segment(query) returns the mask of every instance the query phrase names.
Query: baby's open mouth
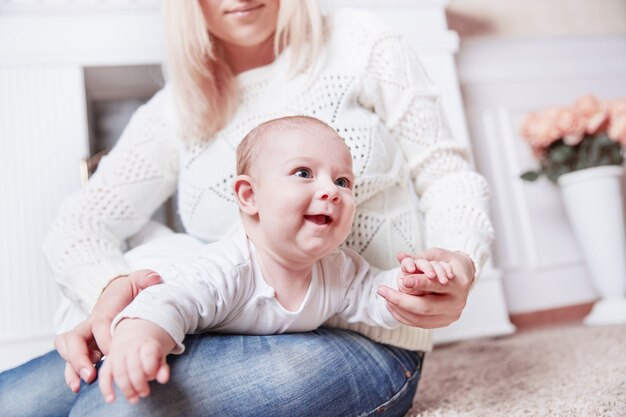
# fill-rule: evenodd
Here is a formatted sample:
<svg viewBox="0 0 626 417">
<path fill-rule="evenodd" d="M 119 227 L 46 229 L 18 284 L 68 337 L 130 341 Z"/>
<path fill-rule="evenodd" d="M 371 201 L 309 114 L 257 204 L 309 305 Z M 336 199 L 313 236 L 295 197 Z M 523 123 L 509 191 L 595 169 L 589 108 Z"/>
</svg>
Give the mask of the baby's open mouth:
<svg viewBox="0 0 626 417">
<path fill-rule="evenodd" d="M 332 221 L 331 217 L 326 215 L 304 215 L 305 219 L 314 223 L 320 225 L 330 224 Z"/>
</svg>

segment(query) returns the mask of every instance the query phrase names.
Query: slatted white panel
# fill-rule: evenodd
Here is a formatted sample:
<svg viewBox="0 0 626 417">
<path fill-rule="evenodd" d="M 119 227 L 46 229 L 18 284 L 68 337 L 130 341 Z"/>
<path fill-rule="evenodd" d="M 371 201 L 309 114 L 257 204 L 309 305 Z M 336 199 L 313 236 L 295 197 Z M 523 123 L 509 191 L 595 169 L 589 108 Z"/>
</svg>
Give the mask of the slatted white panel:
<svg viewBox="0 0 626 417">
<path fill-rule="evenodd" d="M 34 353 L 52 349 L 52 321 L 59 299 L 59 293 L 40 248 L 43 237 L 56 213 L 63 198 L 79 187 L 78 161 L 87 154 L 87 141 L 82 70 L 78 68 L 51 67 L 31 68 L 5 65 L 0 68 L 0 221 L 0 370 L 29 357 Z"/>
</svg>

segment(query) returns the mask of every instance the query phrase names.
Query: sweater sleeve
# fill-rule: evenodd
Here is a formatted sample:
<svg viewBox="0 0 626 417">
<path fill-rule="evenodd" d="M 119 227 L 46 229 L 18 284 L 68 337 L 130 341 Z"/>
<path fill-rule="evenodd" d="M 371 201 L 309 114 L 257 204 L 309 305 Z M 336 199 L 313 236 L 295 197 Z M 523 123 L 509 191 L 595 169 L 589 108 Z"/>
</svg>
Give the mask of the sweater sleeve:
<svg viewBox="0 0 626 417">
<path fill-rule="evenodd" d="M 86 185 L 64 201 L 57 216 L 44 240 L 43 249 L 55 276 L 64 294 L 87 312 L 91 311 L 101 292 L 111 279 L 130 271 L 123 257 L 124 240 L 141 229 L 160 205 L 174 192 L 178 175 L 177 156 L 172 123 L 166 90 L 163 90 L 136 111 L 115 147 L 100 162 L 97 170 Z"/>
<path fill-rule="evenodd" d="M 411 49 L 400 36 L 391 31 L 383 31 L 373 39 L 364 75 L 360 100 L 364 105 L 373 109 L 396 139 L 405 157 L 414 186 L 420 201 L 419 208 L 424 217 L 426 246 L 443 248 L 468 254 L 475 264 L 477 277 L 489 254 L 494 233 L 488 214 L 489 189 L 486 180 L 470 167 L 468 148 L 453 140 L 443 120 L 438 93 Z"/>
</svg>

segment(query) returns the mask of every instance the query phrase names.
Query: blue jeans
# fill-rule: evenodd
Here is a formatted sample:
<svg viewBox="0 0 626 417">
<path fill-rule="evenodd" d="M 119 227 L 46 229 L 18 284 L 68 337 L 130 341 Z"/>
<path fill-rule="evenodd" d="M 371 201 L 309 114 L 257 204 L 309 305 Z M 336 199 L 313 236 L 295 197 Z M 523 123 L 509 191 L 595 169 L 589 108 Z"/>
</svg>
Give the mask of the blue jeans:
<svg viewBox="0 0 626 417">
<path fill-rule="evenodd" d="M 419 380 L 423 354 L 376 343 L 356 333 L 335 329 L 323 328 L 313 332 L 267 336 L 248 336 L 207 334 L 188 336 L 185 341 L 186 351 L 181 355 L 167 357 L 171 367 L 171 380 L 166 384 L 151 383 L 151 395 L 135 405 L 129 405 L 118 391 L 114 404 L 105 404 L 96 383 L 82 386 L 78 395 L 74 395 L 65 384 L 63 375 L 64 363 L 55 351 L 0 374 L 0 417 L 19 416 L 170 416 L 175 415 L 198 416 L 402 416 L 410 408 Z"/>
</svg>

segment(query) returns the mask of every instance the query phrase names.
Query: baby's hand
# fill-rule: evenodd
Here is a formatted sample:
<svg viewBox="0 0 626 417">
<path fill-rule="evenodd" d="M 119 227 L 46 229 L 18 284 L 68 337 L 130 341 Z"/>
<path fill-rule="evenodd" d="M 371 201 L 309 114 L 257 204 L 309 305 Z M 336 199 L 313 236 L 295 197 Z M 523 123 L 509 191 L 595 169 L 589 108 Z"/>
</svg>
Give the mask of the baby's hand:
<svg viewBox="0 0 626 417">
<path fill-rule="evenodd" d="M 430 261 L 414 256 L 403 257 L 401 261 L 401 269 L 402 275 L 407 275 L 423 273 L 428 279 L 436 279 L 443 285 L 447 284 L 449 280 L 454 278 L 454 273 L 449 263 L 444 261 Z"/>
<path fill-rule="evenodd" d="M 157 327 L 159 331 L 165 333 L 160 327 L 144 320 L 126 319 L 119 324 L 113 337 L 109 353 L 106 357 L 100 370 L 98 377 L 100 390 L 106 402 L 111 404 L 115 399 L 114 382 L 130 404 L 138 403 L 140 397 L 145 398 L 150 394 L 149 381 L 155 380 L 163 384 L 169 380 L 169 367 L 165 360 L 168 351 L 160 342 L 159 337 L 153 337 L 149 328 L 147 332 L 143 332 L 147 325 Z"/>
</svg>

